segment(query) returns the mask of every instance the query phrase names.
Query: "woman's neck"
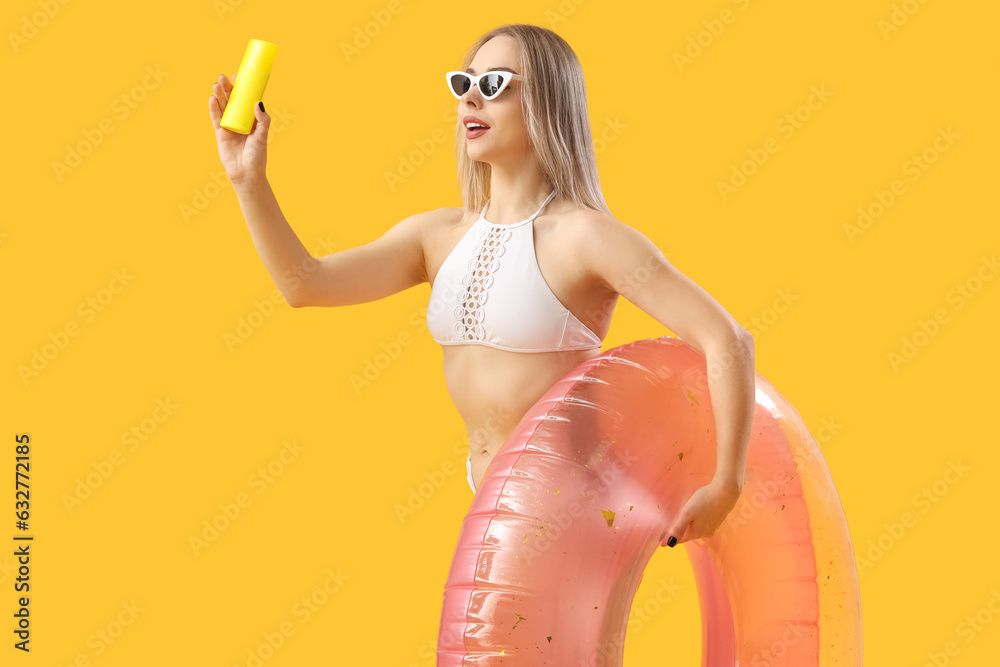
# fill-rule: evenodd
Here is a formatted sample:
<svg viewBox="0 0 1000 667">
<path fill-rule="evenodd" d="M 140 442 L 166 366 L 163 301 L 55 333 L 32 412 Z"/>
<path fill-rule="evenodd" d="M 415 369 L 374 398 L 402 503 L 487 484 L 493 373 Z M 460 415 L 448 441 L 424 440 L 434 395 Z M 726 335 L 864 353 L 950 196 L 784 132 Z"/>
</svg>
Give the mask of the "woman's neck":
<svg viewBox="0 0 1000 667">
<path fill-rule="evenodd" d="M 491 221 L 500 224 L 509 224 L 519 222 L 531 216 L 542 204 L 552 191 L 552 187 L 537 166 L 530 168 L 521 164 L 517 170 L 511 170 L 493 165 L 491 171 L 491 181 L 489 201 L 487 212 Z"/>
</svg>

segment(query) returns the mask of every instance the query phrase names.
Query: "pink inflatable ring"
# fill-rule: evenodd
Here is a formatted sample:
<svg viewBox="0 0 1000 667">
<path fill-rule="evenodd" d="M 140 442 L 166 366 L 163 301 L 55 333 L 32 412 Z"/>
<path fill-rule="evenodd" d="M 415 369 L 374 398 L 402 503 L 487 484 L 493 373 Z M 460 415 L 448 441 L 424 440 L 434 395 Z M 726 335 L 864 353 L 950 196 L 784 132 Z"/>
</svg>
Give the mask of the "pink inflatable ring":
<svg viewBox="0 0 1000 667">
<path fill-rule="evenodd" d="M 715 466 L 714 420 L 709 398 L 705 356 L 680 339 L 661 336 L 613 348 L 579 365 L 557 383 L 528 411 L 491 462 L 462 525 L 445 590 L 437 650 L 439 667 L 475 666 L 558 667 L 622 665 L 626 622 L 644 569 L 689 494 L 712 479 Z M 849 667 L 862 665 L 862 633 L 857 573 L 844 512 L 822 453 L 795 410 L 758 371 L 754 415 L 742 495 L 737 504 L 712 538 L 683 542 L 693 567 L 701 604 L 703 667 L 784 665 Z"/>
</svg>

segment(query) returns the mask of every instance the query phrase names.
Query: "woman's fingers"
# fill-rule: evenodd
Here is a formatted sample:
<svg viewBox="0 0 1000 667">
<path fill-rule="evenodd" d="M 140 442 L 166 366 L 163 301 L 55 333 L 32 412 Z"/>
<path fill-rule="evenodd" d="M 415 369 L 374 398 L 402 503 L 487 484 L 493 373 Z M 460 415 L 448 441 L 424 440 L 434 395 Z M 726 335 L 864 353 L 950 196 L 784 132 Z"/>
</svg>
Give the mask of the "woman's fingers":
<svg viewBox="0 0 1000 667">
<path fill-rule="evenodd" d="M 217 82 L 213 86 L 213 94 L 217 101 L 221 111 L 224 111 L 226 107 L 228 99 L 228 95 L 221 84 Z"/>
<path fill-rule="evenodd" d="M 217 98 L 214 95 L 209 98 L 209 104 L 210 116 L 215 129 L 219 129 L 222 115 L 218 104 Z"/>
<path fill-rule="evenodd" d="M 231 83 L 229 78 L 224 75 L 220 75 L 219 79 L 213 86 L 213 95 L 216 99 L 218 103 L 218 113 L 220 118 L 227 105 L 229 96 L 232 91 L 236 76 L 234 73 Z M 209 109 L 212 111 L 214 121 L 214 109 Z"/>
</svg>

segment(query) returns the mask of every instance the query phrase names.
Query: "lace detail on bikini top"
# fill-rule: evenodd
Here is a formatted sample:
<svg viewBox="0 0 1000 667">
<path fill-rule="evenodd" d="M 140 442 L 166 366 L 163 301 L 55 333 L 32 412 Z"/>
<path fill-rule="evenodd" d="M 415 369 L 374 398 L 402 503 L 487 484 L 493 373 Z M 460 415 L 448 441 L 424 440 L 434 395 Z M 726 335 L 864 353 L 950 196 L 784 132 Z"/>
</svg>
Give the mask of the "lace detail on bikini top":
<svg viewBox="0 0 1000 667">
<path fill-rule="evenodd" d="M 554 195 L 553 191 L 534 215 L 521 222 L 505 225 L 490 224 L 484 217 L 488 202 L 477 220 L 448 256 L 435 277 L 426 316 L 428 328 L 434 340 L 443 345 L 480 344 L 517 352 L 539 352 L 601 348 L 601 339 L 562 305 L 543 278 L 535 258 L 532 222 Z"/>
</svg>

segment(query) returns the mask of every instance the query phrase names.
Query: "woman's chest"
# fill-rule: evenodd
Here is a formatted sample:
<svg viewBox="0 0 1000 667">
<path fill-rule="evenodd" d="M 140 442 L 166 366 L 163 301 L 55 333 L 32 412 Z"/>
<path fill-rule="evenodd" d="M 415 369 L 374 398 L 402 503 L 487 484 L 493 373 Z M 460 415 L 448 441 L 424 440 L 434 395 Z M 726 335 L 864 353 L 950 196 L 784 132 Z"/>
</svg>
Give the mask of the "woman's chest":
<svg viewBox="0 0 1000 667">
<path fill-rule="evenodd" d="M 610 317 L 617 295 L 598 286 L 582 259 L 573 236 L 572 215 L 541 216 L 527 223 L 512 226 L 492 225 L 481 220 L 468 224 L 441 225 L 431 239 L 425 252 L 432 289 L 432 309 L 439 311 L 440 335 L 465 320 L 469 327 L 461 327 L 466 339 L 478 338 L 475 331 L 468 328 L 483 324 L 488 314 L 496 326 L 540 328 L 532 337 L 552 338 L 542 332 L 548 329 L 556 331 L 566 328 L 566 315 L 582 324 L 600 340 L 606 335 Z M 581 331 L 576 339 L 589 339 L 590 333 Z"/>
</svg>

